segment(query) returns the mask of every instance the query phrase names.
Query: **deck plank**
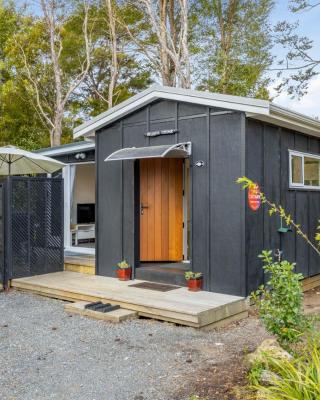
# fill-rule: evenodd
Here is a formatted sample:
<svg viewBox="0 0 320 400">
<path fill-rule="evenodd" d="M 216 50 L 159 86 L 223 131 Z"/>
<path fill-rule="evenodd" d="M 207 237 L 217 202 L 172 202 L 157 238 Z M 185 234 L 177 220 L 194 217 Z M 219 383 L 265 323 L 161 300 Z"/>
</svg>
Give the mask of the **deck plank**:
<svg viewBox="0 0 320 400">
<path fill-rule="evenodd" d="M 237 314 L 243 313 L 248 308 L 244 298 L 234 296 L 202 291 L 194 293 L 182 287 L 168 292 L 161 292 L 127 286 L 132 285 L 133 281 L 122 282 L 114 278 L 94 275 L 88 275 L 75 272 L 64 271 L 49 274 L 17 279 L 12 280 L 12 287 L 22 290 L 28 290 L 44 295 L 75 301 L 94 301 L 103 300 L 137 312 L 141 315 L 147 315 L 157 319 L 172 321 L 189 326 L 200 327 L 211 324 Z M 136 280 L 133 282 L 138 283 L 143 281 Z"/>
</svg>

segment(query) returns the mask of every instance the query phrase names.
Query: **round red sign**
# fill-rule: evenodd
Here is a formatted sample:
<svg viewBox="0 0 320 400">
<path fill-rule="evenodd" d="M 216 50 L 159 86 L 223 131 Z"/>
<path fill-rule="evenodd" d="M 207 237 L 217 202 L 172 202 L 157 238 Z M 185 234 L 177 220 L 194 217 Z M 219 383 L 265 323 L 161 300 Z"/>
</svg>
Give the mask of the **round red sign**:
<svg viewBox="0 0 320 400">
<path fill-rule="evenodd" d="M 256 211 L 258 210 L 261 204 L 261 200 L 260 189 L 258 184 L 255 184 L 255 186 L 251 188 L 249 188 L 248 193 L 248 204 L 251 210 Z"/>
</svg>

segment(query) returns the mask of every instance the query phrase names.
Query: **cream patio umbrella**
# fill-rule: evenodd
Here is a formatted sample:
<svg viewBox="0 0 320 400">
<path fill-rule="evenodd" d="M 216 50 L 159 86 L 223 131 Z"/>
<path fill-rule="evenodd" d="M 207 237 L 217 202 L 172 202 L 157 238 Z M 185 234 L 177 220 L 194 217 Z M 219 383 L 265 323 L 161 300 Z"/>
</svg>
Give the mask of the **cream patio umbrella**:
<svg viewBox="0 0 320 400">
<path fill-rule="evenodd" d="M 41 174 L 46 173 L 53 173 L 63 168 L 65 164 L 51 158 L 35 153 L 23 150 L 19 148 L 10 145 L 8 146 L 0 147 L 0 175 L 8 176 L 15 175 Z"/>
</svg>

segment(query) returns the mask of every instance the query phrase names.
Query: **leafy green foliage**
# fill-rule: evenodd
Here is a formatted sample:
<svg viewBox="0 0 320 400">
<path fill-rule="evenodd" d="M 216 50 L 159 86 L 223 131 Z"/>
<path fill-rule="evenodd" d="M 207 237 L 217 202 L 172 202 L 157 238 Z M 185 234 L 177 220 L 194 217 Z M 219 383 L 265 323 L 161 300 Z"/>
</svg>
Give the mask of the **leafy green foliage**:
<svg viewBox="0 0 320 400">
<path fill-rule="evenodd" d="M 254 388 L 259 391 L 259 395 L 261 399 L 270 400 L 318 400 L 320 397 L 320 354 L 319 343 L 316 341 L 308 344 L 303 355 L 292 360 L 282 359 L 276 359 L 269 355 L 266 355 L 266 362 L 268 369 L 275 374 L 270 385 L 267 387 L 258 383 L 254 383 Z"/>
<path fill-rule="evenodd" d="M 191 400 L 208 400 L 205 398 L 201 398 L 197 395 L 193 395 L 188 399 Z"/>
<path fill-rule="evenodd" d="M 285 260 L 281 261 L 274 261 L 272 257 L 272 252 L 264 250 L 260 256 L 264 264 L 263 268 L 269 279 L 265 287 L 263 284 L 257 291 L 251 295 L 258 309 L 260 317 L 268 331 L 276 335 L 281 343 L 285 343 L 296 342 L 304 331 L 309 327 L 306 319 L 303 314 L 302 305 L 303 296 L 301 282 L 303 275 L 299 273 L 294 273 L 295 264 Z"/>
<path fill-rule="evenodd" d="M 191 35 L 193 39 L 191 51 L 195 60 L 198 88 L 210 91 L 234 95 L 256 97 L 266 99 L 270 97 L 266 86 L 271 82 L 265 74 L 266 69 L 271 65 L 273 59 L 271 53 L 272 42 L 271 31 L 268 21 L 269 16 L 274 6 L 274 0 L 258 0 L 224 1 L 220 0 L 214 1 L 200 0 L 193 3 L 191 7 Z"/>
<path fill-rule="evenodd" d="M 200 279 L 202 278 L 203 274 L 199 272 L 187 271 L 185 273 L 185 278 L 186 280 L 195 279 Z"/>
<path fill-rule="evenodd" d="M 258 361 L 253 364 L 248 373 L 248 380 L 251 385 L 258 385 L 260 381 L 263 370 L 265 369 L 263 364 L 260 362 Z"/>
<path fill-rule="evenodd" d="M 130 268 L 130 265 L 125 261 L 127 260 L 124 260 L 122 261 L 117 264 L 118 268 L 122 269 L 126 269 Z"/>
</svg>

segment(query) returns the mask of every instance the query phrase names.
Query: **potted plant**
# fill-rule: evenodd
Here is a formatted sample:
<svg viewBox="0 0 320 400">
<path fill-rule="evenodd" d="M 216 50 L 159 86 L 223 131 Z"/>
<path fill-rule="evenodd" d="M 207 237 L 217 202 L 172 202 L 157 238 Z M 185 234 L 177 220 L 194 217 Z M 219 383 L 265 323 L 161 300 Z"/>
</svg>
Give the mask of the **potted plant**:
<svg viewBox="0 0 320 400">
<path fill-rule="evenodd" d="M 185 279 L 187 280 L 188 288 L 189 291 L 198 291 L 202 290 L 203 278 L 203 274 L 199 272 L 188 271 L 186 272 L 185 273 Z"/>
<path fill-rule="evenodd" d="M 118 267 L 117 272 L 118 279 L 122 281 L 126 281 L 131 279 L 132 267 L 124 260 L 117 264 Z"/>
</svg>

